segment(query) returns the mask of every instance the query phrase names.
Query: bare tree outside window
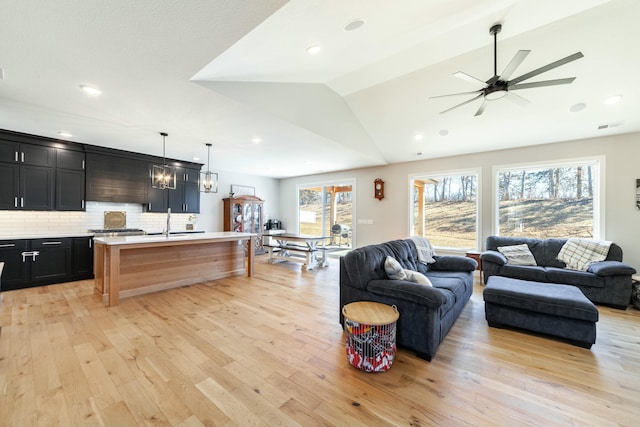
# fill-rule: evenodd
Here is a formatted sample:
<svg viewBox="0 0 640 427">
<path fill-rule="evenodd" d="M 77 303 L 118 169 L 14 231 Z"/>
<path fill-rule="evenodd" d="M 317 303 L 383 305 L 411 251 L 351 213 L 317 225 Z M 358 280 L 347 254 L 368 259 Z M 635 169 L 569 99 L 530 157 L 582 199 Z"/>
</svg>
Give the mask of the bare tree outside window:
<svg viewBox="0 0 640 427">
<path fill-rule="evenodd" d="M 499 193 L 498 208 L 499 236 L 520 236 L 546 238 L 557 237 L 571 237 L 594 238 L 594 174 L 595 162 L 586 164 L 548 167 L 528 167 L 520 169 L 504 169 L 498 172 L 497 179 Z"/>
<path fill-rule="evenodd" d="M 478 175 L 474 173 L 465 173 L 461 174 L 420 177 L 414 178 L 413 197 L 413 235 L 427 237 L 432 245 L 443 248 L 470 249 L 475 249 L 477 245 L 477 191 Z"/>
</svg>

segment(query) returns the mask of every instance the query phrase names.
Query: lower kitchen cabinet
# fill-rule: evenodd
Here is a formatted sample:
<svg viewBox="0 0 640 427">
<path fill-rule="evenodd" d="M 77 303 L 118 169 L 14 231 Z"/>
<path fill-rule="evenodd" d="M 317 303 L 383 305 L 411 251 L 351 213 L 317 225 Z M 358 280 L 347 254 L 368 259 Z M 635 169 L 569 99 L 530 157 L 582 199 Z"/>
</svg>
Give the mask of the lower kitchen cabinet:
<svg viewBox="0 0 640 427">
<path fill-rule="evenodd" d="M 91 278 L 93 277 L 93 250 L 91 237 L 62 237 L 64 238 L 0 240 L 0 261 L 5 263 L 0 290 L 4 291 Z"/>
</svg>

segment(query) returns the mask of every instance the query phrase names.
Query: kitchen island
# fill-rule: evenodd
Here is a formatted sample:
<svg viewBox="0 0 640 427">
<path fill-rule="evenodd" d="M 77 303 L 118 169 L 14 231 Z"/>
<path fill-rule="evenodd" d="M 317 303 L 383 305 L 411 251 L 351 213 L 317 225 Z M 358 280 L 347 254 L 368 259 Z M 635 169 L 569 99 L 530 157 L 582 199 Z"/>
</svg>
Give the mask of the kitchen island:
<svg viewBox="0 0 640 427">
<path fill-rule="evenodd" d="M 251 233 L 217 232 L 194 234 L 176 234 L 168 236 L 130 236 L 95 238 L 94 259 L 95 291 L 111 306 L 116 306 L 121 298 L 234 276 L 245 274 L 253 276 L 254 245 L 249 243 L 258 235 Z M 248 256 L 245 267 L 245 249 Z"/>
</svg>

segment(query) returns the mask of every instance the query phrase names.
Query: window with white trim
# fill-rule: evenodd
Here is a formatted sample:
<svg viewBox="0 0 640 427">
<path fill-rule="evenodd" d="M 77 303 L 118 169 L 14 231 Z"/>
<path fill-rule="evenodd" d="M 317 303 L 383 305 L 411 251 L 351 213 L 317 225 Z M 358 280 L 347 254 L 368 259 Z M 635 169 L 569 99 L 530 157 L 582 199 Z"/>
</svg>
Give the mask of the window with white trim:
<svg viewBox="0 0 640 427">
<path fill-rule="evenodd" d="M 497 195 L 497 214 L 495 219 L 497 234 L 501 236 L 515 236 L 545 238 L 567 238 L 571 237 L 588 238 L 597 238 L 600 234 L 599 226 L 600 210 L 599 204 L 600 172 L 600 162 L 598 159 L 557 162 L 553 163 L 495 168 L 495 180 Z"/>
<path fill-rule="evenodd" d="M 434 247 L 465 250 L 477 248 L 478 230 L 478 183 L 479 171 L 464 171 L 463 172 L 431 174 L 413 177 L 412 206 L 412 235 L 426 237 Z"/>
</svg>

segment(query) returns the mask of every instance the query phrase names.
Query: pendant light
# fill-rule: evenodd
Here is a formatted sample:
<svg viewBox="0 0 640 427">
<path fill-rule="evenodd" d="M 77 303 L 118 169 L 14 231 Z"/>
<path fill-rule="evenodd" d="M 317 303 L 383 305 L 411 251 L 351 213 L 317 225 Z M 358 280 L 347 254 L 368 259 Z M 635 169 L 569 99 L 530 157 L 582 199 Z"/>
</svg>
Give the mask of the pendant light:
<svg viewBox="0 0 640 427">
<path fill-rule="evenodd" d="M 205 172 L 201 172 L 200 177 L 200 192 L 209 193 L 217 193 L 218 187 L 218 173 L 212 173 L 209 169 L 210 154 L 210 150 L 212 145 L 211 143 L 206 143 L 208 151 L 207 160 L 207 169 Z"/>
<path fill-rule="evenodd" d="M 152 165 L 152 188 L 165 189 L 176 189 L 176 168 L 166 164 L 165 152 L 166 144 L 166 138 L 168 134 L 164 132 L 160 132 L 160 134 L 163 138 L 163 165 Z"/>
</svg>

